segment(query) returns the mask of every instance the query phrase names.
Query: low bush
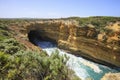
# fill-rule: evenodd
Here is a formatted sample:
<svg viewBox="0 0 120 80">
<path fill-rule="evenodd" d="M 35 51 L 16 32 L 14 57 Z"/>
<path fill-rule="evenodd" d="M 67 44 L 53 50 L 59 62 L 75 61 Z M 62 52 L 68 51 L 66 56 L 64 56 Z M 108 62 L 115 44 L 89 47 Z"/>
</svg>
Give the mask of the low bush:
<svg viewBox="0 0 120 80">
<path fill-rule="evenodd" d="M 26 48 L 15 40 L 16 39 L 11 38 L 9 39 L 4 39 L 4 40 L 0 42 L 1 43 L 0 46 L 0 51 L 5 52 L 3 53 L 14 54 L 18 52 L 18 51 L 23 50 Z"/>
<path fill-rule="evenodd" d="M 40 55 L 42 53 L 43 54 L 46 52 L 37 53 L 39 52 L 25 51 L 19 51 L 19 52 L 13 55 L 7 54 L 0 52 L 0 79 L 5 80 L 70 80 L 70 75 L 71 75 L 75 74 L 73 73 L 70 74 L 70 70 L 67 68 L 66 63 L 68 59 L 68 58 L 63 56 L 59 56 L 59 53 L 57 51 L 55 52 L 50 56 L 44 56 L 44 57 Z M 79 79 L 75 77 L 76 78 L 72 78 L 72 80 L 73 80 L 77 79 L 77 80 Z"/>
</svg>

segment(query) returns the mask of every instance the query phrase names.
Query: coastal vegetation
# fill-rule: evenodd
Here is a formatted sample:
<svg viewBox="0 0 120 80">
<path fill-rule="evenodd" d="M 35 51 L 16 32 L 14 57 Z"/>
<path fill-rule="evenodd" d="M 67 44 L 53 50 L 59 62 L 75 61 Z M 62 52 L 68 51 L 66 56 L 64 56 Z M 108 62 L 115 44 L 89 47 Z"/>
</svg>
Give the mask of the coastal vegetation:
<svg viewBox="0 0 120 80">
<path fill-rule="evenodd" d="M 25 24 L 34 23 L 35 23 L 38 21 L 43 21 L 41 22 L 50 21 L 52 22 L 57 21 L 69 21 L 74 20 L 78 22 L 80 28 L 81 27 L 85 27 L 90 25 L 94 26 L 94 29 L 92 27 L 91 31 L 86 31 L 85 34 L 88 32 L 87 36 L 84 38 L 82 37 L 81 39 L 82 41 L 87 43 L 93 44 L 96 39 L 96 43 L 97 41 L 97 39 L 102 47 L 105 43 L 105 47 L 107 46 L 112 49 L 113 49 L 112 52 L 116 52 L 113 50 L 115 49 L 118 53 L 120 49 L 120 41 L 119 37 L 120 33 L 118 30 L 117 32 L 107 27 L 106 26 L 110 24 L 112 25 L 113 24 L 120 21 L 120 18 L 118 17 L 101 17 L 97 16 L 95 17 L 90 17 L 86 18 L 74 17 L 65 18 L 57 19 L 0 19 L 0 79 L 3 80 L 80 80 L 75 74 L 72 70 L 70 70 L 66 64 L 69 59 L 69 58 L 65 56 L 67 55 L 59 56 L 59 52 L 57 50 L 50 56 L 47 55 L 47 53 L 41 50 L 35 50 L 35 48 L 33 44 L 32 43 L 33 48 L 31 50 L 31 45 L 29 42 L 28 38 L 23 36 L 24 35 L 20 34 L 19 35 L 20 31 L 17 29 L 21 28 L 21 32 L 22 33 L 24 33 L 24 29 L 22 29 L 23 28 Z M 97 37 L 99 36 L 94 36 L 94 38 L 91 38 L 92 35 L 91 34 L 95 29 L 97 33 L 95 34 L 100 34 L 101 37 L 103 33 L 104 35 L 104 37 L 100 38 Z M 94 45 L 98 46 L 95 48 L 99 47 L 97 43 Z M 25 41 L 21 41 L 22 38 Z M 83 31 L 83 35 L 84 33 L 83 29 L 81 32 Z M 116 56 L 113 58 L 116 59 Z M 92 40 L 91 41 L 91 42 L 88 41 Z M 21 36 L 23 37 L 18 37 Z M 90 38 L 89 40 L 87 39 Z M 88 45 L 89 48 L 89 44 Z"/>
</svg>

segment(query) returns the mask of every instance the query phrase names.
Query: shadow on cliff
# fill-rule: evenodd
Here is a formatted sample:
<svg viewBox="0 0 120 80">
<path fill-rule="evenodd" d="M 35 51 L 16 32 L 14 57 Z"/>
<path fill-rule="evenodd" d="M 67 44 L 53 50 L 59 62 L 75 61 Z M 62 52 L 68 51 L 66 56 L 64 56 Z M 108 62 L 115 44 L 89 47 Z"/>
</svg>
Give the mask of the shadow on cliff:
<svg viewBox="0 0 120 80">
<path fill-rule="evenodd" d="M 44 49 L 47 48 L 52 48 L 56 47 L 56 42 L 53 41 L 46 37 L 47 38 L 43 37 L 42 38 L 43 33 L 37 30 L 31 30 L 28 34 L 28 38 L 30 42 L 37 46 L 39 46 L 39 47 Z"/>
</svg>

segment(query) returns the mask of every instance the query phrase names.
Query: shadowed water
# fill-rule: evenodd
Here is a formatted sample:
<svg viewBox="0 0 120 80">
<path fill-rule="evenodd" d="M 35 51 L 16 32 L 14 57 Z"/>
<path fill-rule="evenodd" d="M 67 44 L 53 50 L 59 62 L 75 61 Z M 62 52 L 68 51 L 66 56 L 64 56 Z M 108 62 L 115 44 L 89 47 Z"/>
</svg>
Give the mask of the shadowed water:
<svg viewBox="0 0 120 80">
<path fill-rule="evenodd" d="M 67 54 L 65 55 L 69 56 L 69 59 L 67 63 L 67 66 L 75 72 L 75 74 L 83 80 L 87 80 L 85 79 L 90 78 L 93 80 L 100 80 L 105 73 L 112 72 L 118 72 L 117 70 L 109 68 L 109 67 L 98 64 L 85 59 L 81 57 L 77 57 L 62 50 L 56 47 L 56 45 L 50 42 L 44 41 L 40 41 L 36 39 L 33 41 L 39 46 L 45 51 L 46 51 L 48 55 L 51 55 L 52 53 L 53 52 L 57 49 L 58 50 L 60 55 Z"/>
</svg>

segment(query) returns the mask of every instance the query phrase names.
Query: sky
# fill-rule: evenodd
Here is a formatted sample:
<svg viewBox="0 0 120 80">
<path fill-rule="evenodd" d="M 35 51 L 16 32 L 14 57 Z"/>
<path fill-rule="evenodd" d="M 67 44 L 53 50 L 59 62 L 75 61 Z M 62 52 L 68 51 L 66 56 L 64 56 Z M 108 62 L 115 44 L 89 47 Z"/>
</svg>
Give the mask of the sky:
<svg viewBox="0 0 120 80">
<path fill-rule="evenodd" d="M 120 17 L 120 0 L 0 0 L 0 18 L 59 18 L 75 16 L 81 17 L 98 16 L 113 16 Z"/>
</svg>

